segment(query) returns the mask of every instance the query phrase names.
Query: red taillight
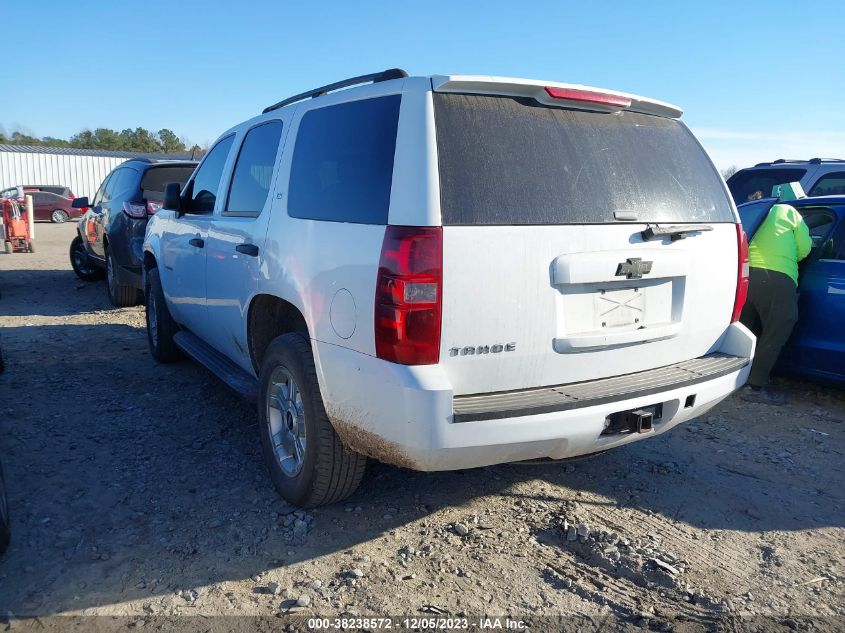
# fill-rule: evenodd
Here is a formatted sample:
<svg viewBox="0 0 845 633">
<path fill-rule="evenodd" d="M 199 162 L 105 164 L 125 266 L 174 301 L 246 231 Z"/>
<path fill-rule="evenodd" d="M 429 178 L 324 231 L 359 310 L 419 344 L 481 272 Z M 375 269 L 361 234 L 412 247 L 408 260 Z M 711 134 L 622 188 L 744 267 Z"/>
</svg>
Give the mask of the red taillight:
<svg viewBox="0 0 845 633">
<path fill-rule="evenodd" d="M 631 99 L 621 96 L 585 90 L 565 88 L 545 87 L 545 90 L 550 97 L 557 99 L 562 99 L 600 104 L 614 107 L 627 108 L 631 106 Z"/>
<path fill-rule="evenodd" d="M 378 358 L 406 365 L 435 364 L 439 362 L 441 322 L 442 266 L 442 229 L 438 227 L 418 227 L 388 226 L 385 232 L 376 284 L 374 325 L 376 354 Z"/>
<path fill-rule="evenodd" d="M 149 214 L 154 214 L 163 207 L 163 201 L 149 200 L 151 201 L 147 201 L 147 210 Z"/>
<path fill-rule="evenodd" d="M 736 224 L 738 248 L 738 271 L 736 291 L 731 323 L 738 321 L 747 298 L 749 282 L 749 275 L 750 271 L 749 260 L 748 244 L 745 232 L 740 224 Z"/>
<path fill-rule="evenodd" d="M 147 209 L 144 201 L 135 201 L 131 202 L 124 202 L 123 205 L 124 212 L 131 217 L 136 218 L 144 218 L 147 214 Z"/>
</svg>

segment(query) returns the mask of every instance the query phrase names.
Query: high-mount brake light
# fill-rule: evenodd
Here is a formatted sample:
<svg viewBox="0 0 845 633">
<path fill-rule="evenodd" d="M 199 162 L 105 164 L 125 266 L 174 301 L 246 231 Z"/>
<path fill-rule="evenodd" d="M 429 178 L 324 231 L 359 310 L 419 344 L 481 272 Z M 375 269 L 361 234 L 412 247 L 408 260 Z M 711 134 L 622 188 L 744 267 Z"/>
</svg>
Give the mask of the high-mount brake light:
<svg viewBox="0 0 845 633">
<path fill-rule="evenodd" d="M 748 244 L 746 235 L 740 223 L 736 224 L 738 249 L 738 267 L 737 282 L 734 306 L 732 314 L 731 323 L 737 322 L 739 319 L 746 301 L 748 292 L 750 270 Z"/>
<path fill-rule="evenodd" d="M 436 227 L 387 226 L 385 232 L 376 284 L 374 320 L 376 354 L 378 358 L 405 365 L 438 364 L 440 347 L 442 292 L 442 228 Z"/>
<path fill-rule="evenodd" d="M 627 108 L 631 106 L 632 102 L 629 98 L 620 96 L 586 90 L 566 88 L 559 88 L 546 86 L 545 89 L 546 93 L 552 98 L 591 103 L 621 108 Z"/>
</svg>

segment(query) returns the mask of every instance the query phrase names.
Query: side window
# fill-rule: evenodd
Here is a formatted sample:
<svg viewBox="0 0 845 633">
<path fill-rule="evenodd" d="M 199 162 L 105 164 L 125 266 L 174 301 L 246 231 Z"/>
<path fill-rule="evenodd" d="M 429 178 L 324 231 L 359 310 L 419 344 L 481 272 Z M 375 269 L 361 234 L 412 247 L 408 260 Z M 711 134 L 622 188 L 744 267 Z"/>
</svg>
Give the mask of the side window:
<svg viewBox="0 0 845 633">
<path fill-rule="evenodd" d="M 808 194 L 811 197 L 817 196 L 836 195 L 845 194 L 845 172 L 834 172 L 825 175 L 817 181 Z"/>
<path fill-rule="evenodd" d="M 313 110 L 304 115 L 299 125 L 292 161 L 288 201 L 288 213 L 291 217 L 331 221 L 370 224 L 387 224 L 400 101 L 400 94 L 334 105 Z"/>
<path fill-rule="evenodd" d="M 808 227 L 813 244 L 813 249 L 821 249 L 817 251 L 817 257 L 823 259 L 832 259 L 836 247 L 835 240 L 829 238 L 836 222 L 836 215 L 832 210 L 821 208 L 810 209 L 802 209 L 802 216 Z"/>
<path fill-rule="evenodd" d="M 91 202 L 91 206 L 96 206 L 100 205 L 103 199 L 104 193 L 107 186 L 112 177 L 114 176 L 115 172 L 110 173 L 100 186 Z"/>
<path fill-rule="evenodd" d="M 137 170 L 130 168 L 123 168 L 117 171 L 114 179 L 112 179 L 107 188 L 110 198 L 128 199 L 135 192 L 132 190 L 137 188 L 138 174 Z"/>
<path fill-rule="evenodd" d="M 105 185 L 100 203 L 107 203 L 112 199 L 119 184 L 123 177 L 125 171 L 124 167 L 119 169 L 115 170 Z"/>
<path fill-rule="evenodd" d="M 194 214 L 209 214 L 213 212 L 220 182 L 225 164 L 234 139 L 234 135 L 230 135 L 218 142 L 209 152 L 198 169 L 189 187 L 189 198 L 186 202 L 186 212 Z"/>
<path fill-rule="evenodd" d="M 283 126 L 280 121 L 271 121 L 255 127 L 248 131 L 241 146 L 232 177 L 229 193 L 224 215 L 253 216 L 260 214 L 265 204 L 270 187 Z"/>
</svg>

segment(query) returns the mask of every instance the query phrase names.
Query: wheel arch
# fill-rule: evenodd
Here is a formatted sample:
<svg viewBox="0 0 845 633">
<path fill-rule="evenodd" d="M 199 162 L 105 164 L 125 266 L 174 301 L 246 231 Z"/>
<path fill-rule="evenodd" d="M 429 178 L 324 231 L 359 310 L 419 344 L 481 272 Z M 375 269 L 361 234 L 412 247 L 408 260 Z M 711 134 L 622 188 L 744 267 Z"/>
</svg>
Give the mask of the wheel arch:
<svg viewBox="0 0 845 633">
<path fill-rule="evenodd" d="M 306 340 L 310 340 L 309 329 L 305 318 L 301 310 L 292 303 L 274 295 L 266 294 L 257 294 L 250 303 L 247 315 L 247 340 L 251 363 L 258 376 L 265 351 L 272 340 L 281 335 L 292 332 L 301 334 Z"/>
</svg>

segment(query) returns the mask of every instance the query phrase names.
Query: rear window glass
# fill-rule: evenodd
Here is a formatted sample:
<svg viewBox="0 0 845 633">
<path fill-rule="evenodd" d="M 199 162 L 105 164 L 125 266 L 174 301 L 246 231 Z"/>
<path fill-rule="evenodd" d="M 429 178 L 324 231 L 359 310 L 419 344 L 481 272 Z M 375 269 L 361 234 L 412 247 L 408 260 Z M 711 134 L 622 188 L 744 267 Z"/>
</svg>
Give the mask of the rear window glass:
<svg viewBox="0 0 845 633">
<path fill-rule="evenodd" d="M 319 108 L 305 114 L 299 126 L 292 162 L 289 191 L 288 212 L 291 217 L 331 221 L 370 224 L 387 224 L 400 101 L 399 94 Z"/>
<path fill-rule="evenodd" d="M 771 196 L 773 187 L 781 184 L 800 181 L 806 173 L 806 169 L 798 168 L 789 168 L 777 169 L 768 168 L 756 169 L 752 168 L 739 171 L 728 179 L 727 183 L 736 204 Z"/>
<path fill-rule="evenodd" d="M 141 183 L 141 188 L 145 198 L 148 193 L 154 193 L 163 194 L 166 184 L 171 182 L 175 182 L 179 184 L 181 189 L 188 180 L 193 172 L 195 166 L 162 166 L 148 169 L 143 176 Z"/>
<path fill-rule="evenodd" d="M 641 222 L 734 222 L 730 203 L 716 170 L 688 129 L 676 120 L 628 112 L 611 114 L 542 106 L 532 99 L 483 95 L 434 94 L 440 174 L 442 220 L 445 225 L 532 225 L 579 223 L 609 223 L 617 221 L 613 212 L 626 212 Z"/>
</svg>

